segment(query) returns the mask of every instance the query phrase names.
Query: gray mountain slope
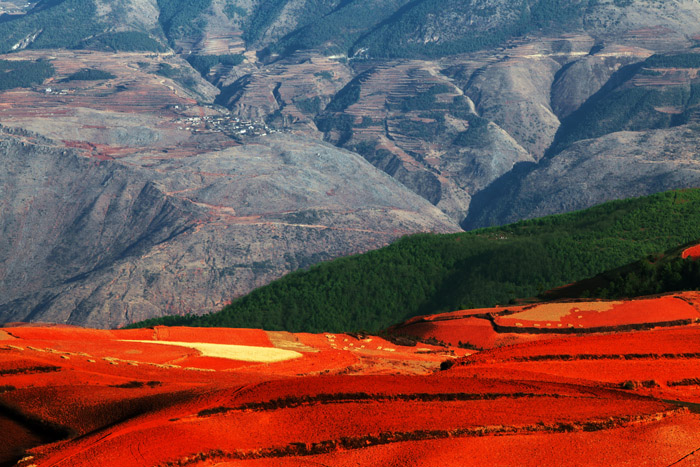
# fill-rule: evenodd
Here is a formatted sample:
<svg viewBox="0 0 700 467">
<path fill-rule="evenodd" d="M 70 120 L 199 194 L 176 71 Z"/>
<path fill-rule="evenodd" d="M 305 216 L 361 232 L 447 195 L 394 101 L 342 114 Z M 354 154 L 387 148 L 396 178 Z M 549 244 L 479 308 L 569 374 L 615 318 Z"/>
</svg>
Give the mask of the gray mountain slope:
<svg viewBox="0 0 700 467">
<path fill-rule="evenodd" d="M 379 247 L 399 236 L 418 231 L 453 232 L 459 230 L 443 213 L 356 155 L 316 141 L 277 135 L 227 150 L 156 164 L 146 158 L 133 158 L 116 162 L 99 162 L 53 145 L 48 141 L 34 142 L 36 136 L 3 135 L 1 157 L 5 171 L 0 175 L 2 232 L 0 247 L 0 316 L 3 322 L 26 320 L 58 322 L 108 328 L 163 314 L 203 313 L 216 310 L 229 300 L 290 271 L 326 259 Z"/>
<path fill-rule="evenodd" d="M 696 150 L 700 145 L 700 128 L 695 126 L 639 132 L 622 132 L 610 134 L 600 138 L 582 141 L 537 165 L 522 166 L 493 183 L 473 198 L 471 210 L 462 227 L 471 229 L 536 217 L 582 209 L 610 200 L 646 195 L 671 189 L 696 187 L 700 186 L 700 156 Z"/>
</svg>

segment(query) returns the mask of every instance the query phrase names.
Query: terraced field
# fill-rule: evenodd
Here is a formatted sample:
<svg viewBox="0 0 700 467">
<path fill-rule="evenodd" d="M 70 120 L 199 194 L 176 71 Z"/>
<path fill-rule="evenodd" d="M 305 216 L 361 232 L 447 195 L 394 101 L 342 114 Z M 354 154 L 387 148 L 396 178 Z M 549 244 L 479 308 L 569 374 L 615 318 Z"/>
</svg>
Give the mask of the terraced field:
<svg viewBox="0 0 700 467">
<path fill-rule="evenodd" d="M 682 326 L 700 323 L 700 294 L 696 292 L 681 292 L 661 296 L 622 301 L 601 300 L 591 301 L 573 300 L 535 304 L 460 311 L 413 318 L 402 324 L 392 328 L 391 332 L 398 335 L 410 335 L 422 338 L 434 337 L 439 340 L 454 345 L 464 344 L 478 348 L 487 349 L 513 343 L 535 341 L 555 336 L 577 335 Z"/>
<path fill-rule="evenodd" d="M 693 465 L 699 438 L 700 417 L 687 408 L 699 400 L 697 389 L 700 379 L 700 329 L 695 324 L 669 329 L 558 338 L 475 353 L 458 347 L 423 344 L 401 346 L 376 336 L 337 334 L 295 334 L 255 330 L 175 328 L 102 331 L 63 326 L 25 326 L 0 329 L 0 425 L 14 431 L 8 447 L 0 451 L 0 462 L 21 461 L 16 465 L 57 465 L 86 466 L 99 462 L 127 466 L 225 466 L 378 465 L 509 465 L 517 459 L 520 465 L 588 465 L 638 463 Z M 207 357 L 206 346 L 298 353 L 297 358 L 274 362 L 252 361 L 233 352 Z"/>
</svg>

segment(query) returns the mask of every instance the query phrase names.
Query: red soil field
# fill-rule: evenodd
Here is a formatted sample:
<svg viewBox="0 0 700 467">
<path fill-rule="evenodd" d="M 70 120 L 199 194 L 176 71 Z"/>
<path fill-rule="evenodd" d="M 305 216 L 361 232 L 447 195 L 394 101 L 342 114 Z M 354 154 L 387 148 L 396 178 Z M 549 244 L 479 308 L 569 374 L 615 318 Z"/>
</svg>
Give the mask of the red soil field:
<svg viewBox="0 0 700 467">
<path fill-rule="evenodd" d="M 470 373 L 477 368 L 493 370 L 516 370 L 567 378 L 574 378 L 598 381 L 612 387 L 623 387 L 626 383 L 633 386 L 641 385 L 637 390 L 663 398 L 700 403 L 700 326 L 693 325 L 683 328 L 654 330 L 613 334 L 569 337 L 490 350 L 461 359 L 453 371 Z"/>
<path fill-rule="evenodd" d="M 467 317 L 453 320 L 433 321 L 419 321 L 411 325 L 408 329 L 402 328 L 400 334 L 405 333 L 423 338 L 433 337 L 440 341 L 453 345 L 464 344 L 478 348 L 491 348 L 542 339 L 543 338 L 529 334 L 499 332 L 495 331 L 490 321 L 483 318 Z"/>
<path fill-rule="evenodd" d="M 370 447 L 360 450 L 352 450 L 323 455 L 279 459 L 274 465 L 281 467 L 297 467 L 313 465 L 331 465 L 337 467 L 347 467 L 361 465 L 378 465 L 390 467 L 409 467 L 438 466 L 457 467 L 466 465 L 493 466 L 526 466 L 539 467 L 543 465 L 571 466 L 630 465 L 669 465 L 679 460 L 678 452 L 698 443 L 699 437 L 692 416 L 675 416 L 647 424 L 597 432 L 556 433 L 447 439 L 405 442 Z M 225 462 L 217 465 L 221 467 L 259 467 L 273 465 L 267 459 L 258 460 Z M 699 459 L 696 454 L 677 466 L 695 465 Z"/>
<path fill-rule="evenodd" d="M 225 446 L 235 446 L 238 452 L 232 451 L 233 456 L 257 452 L 268 447 L 282 448 L 299 443 L 307 444 L 357 439 L 363 444 L 368 444 L 364 438 L 375 433 L 408 433 L 419 439 L 428 431 L 451 431 L 457 436 L 474 436 L 470 430 L 481 433 L 485 427 L 498 425 L 509 428 L 515 433 L 530 430 L 535 431 L 539 422 L 549 418 L 551 426 L 542 426 L 542 430 L 559 430 L 561 425 L 616 419 L 622 419 L 633 413 L 656 420 L 658 413 L 672 414 L 663 403 L 651 402 L 644 405 L 638 401 L 610 401 L 597 399 L 594 405 L 589 398 L 581 400 L 568 400 L 553 398 L 464 402 L 447 402 L 431 403 L 403 401 L 374 404 L 371 416 L 367 413 L 367 403 L 350 403 L 301 406 L 289 409 L 233 412 L 207 417 L 192 416 L 175 421 L 155 424 L 151 419 L 138 420 L 138 424 L 123 424 L 105 439 L 92 436 L 75 441 L 72 446 L 75 453 L 70 459 L 71 465 L 82 465 L 91 458 L 109 453 L 113 456 L 110 461 L 115 465 L 151 465 L 163 457 L 159 440 L 167 440 L 171 445 L 169 454 L 175 459 L 201 452 L 213 451 Z M 48 464 L 62 458 L 61 454 L 46 458 Z M 138 456 L 128 450 L 126 446 L 135 446 L 138 450 Z M 564 415 L 552 417 L 552 410 Z M 432 436 L 444 437 L 440 432 Z M 199 451 L 192 452 L 193 444 Z"/>
<path fill-rule="evenodd" d="M 682 254 L 682 258 L 688 258 L 695 259 L 700 258 L 700 244 L 688 248 L 683 251 Z"/>
<path fill-rule="evenodd" d="M 131 466 L 439 465 L 668 465 L 688 455 L 700 446 L 700 416 L 690 410 L 700 391 L 700 325 L 675 328 L 562 337 L 524 334 L 533 341 L 480 352 L 432 345 L 399 346 L 379 337 L 338 334 L 295 334 L 257 330 L 165 328 L 105 331 L 60 326 L 24 326 L 0 330 L 0 428 L 14 433 L 0 452 L 0 464 L 20 461 L 18 466 L 79 466 L 108 465 Z M 465 315 L 465 319 L 415 322 L 416 328 L 444 340 L 465 331 L 474 332 L 471 341 L 503 345 L 507 337 L 494 331 L 487 319 Z M 242 347 L 290 353 L 290 359 L 276 362 L 235 360 Z M 215 344 L 217 349 L 231 349 L 226 358 L 206 356 L 204 344 Z M 621 387 L 628 380 L 659 380 L 657 387 Z M 610 357 L 636 354 L 630 359 Z M 687 379 L 682 385 L 668 384 Z"/>
<path fill-rule="evenodd" d="M 697 320 L 700 316 L 698 309 L 686 301 L 692 299 L 697 300 L 697 293 L 686 293 L 687 297 L 683 296 L 678 297 L 669 295 L 650 299 L 641 299 L 622 302 L 609 301 L 587 302 L 557 303 L 538 305 L 531 307 L 525 307 L 522 312 L 511 315 L 495 317 L 495 321 L 498 325 L 508 327 L 561 327 L 584 328 L 607 327 L 635 324 L 671 322 L 681 320 Z"/>
<path fill-rule="evenodd" d="M 624 301 L 568 301 L 461 311 L 436 315 L 416 317 L 390 330 L 395 335 L 412 335 L 423 339 L 434 338 L 452 345 L 466 344 L 476 348 L 487 349 L 526 342 L 546 340 L 557 336 L 621 331 L 685 325 L 700 322 L 700 294 L 696 292 L 680 292 L 661 296 Z"/>
<path fill-rule="evenodd" d="M 3 441 L 0 445 L 0 462 L 6 459 L 20 459 L 25 450 L 45 443 L 47 440 L 42 439 L 42 437 L 34 433 L 29 429 L 5 416 L 0 415 L 0 431 L 3 435 Z"/>
<path fill-rule="evenodd" d="M 547 340 L 548 341 L 517 345 L 496 349 L 474 355 L 471 359 L 492 358 L 496 357 L 502 359 L 515 356 L 559 354 L 662 354 L 677 354 L 700 353 L 700 326 L 692 325 L 683 327 L 664 329 L 656 329 L 643 332 L 626 332 L 611 334 L 583 335 Z"/>
</svg>

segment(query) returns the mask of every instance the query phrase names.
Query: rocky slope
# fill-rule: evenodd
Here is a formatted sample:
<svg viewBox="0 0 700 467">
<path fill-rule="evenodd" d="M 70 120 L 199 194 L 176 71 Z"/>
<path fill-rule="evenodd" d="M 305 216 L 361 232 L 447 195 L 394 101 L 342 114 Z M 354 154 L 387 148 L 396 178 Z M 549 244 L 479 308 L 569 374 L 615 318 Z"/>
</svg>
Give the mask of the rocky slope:
<svg viewBox="0 0 700 467">
<path fill-rule="evenodd" d="M 157 162 L 136 156 L 114 161 L 99 161 L 62 148 L 39 137 L 3 133 L 2 147 L 2 231 L 0 287 L 2 321 L 35 320 L 84 324 L 96 327 L 115 326 L 163 314 L 199 313 L 218 309 L 227 301 L 288 272 L 328 258 L 358 252 L 383 245 L 398 236 L 421 230 L 448 232 L 458 230 L 445 215 L 358 156 L 317 141 L 274 135 L 228 150 Z"/>
<path fill-rule="evenodd" d="M 460 222 L 468 215 L 472 197 L 521 162 L 537 162 L 551 150 L 564 118 L 568 127 L 580 116 L 572 114 L 599 93 L 627 79 L 627 70 L 657 52 L 682 51 L 693 44 L 698 28 L 691 18 L 699 18 L 700 8 L 692 2 L 573 2 L 564 6 L 547 2 L 490 2 L 486 11 L 469 2 L 446 6 L 425 1 L 408 4 L 361 39 L 344 33 L 343 22 L 332 22 L 339 38 L 321 44 L 297 40 L 299 36 L 316 37 L 313 23 L 268 45 L 257 68 L 241 68 L 227 79 L 220 102 L 239 114 L 263 118 L 279 127 L 287 127 L 316 136 L 319 129 L 327 141 L 357 152 Z M 520 8 L 529 15 L 528 36 L 515 37 L 513 31 L 519 20 L 512 13 Z M 480 35 L 491 32 L 506 41 L 492 46 Z M 358 3 L 348 1 L 339 12 Z M 552 13 L 545 9 L 560 7 L 562 12 Z M 493 217 L 495 224 L 511 219 Z M 603 128 L 600 137 L 616 128 Z M 451 21 L 439 21 L 446 14 Z M 292 15 L 291 9 L 279 16 Z M 673 188 L 666 184 L 655 189 Z"/>
<path fill-rule="evenodd" d="M 624 132 L 614 133 L 597 139 L 582 141 L 537 165 L 521 166 L 478 194 L 474 199 L 474 206 L 462 227 L 469 229 L 510 221 L 581 209 L 609 200 L 645 195 L 664 190 L 668 187 L 686 188 L 700 186 L 700 163 L 696 149 L 700 143 L 700 133 L 696 126 L 641 132 Z"/>
<path fill-rule="evenodd" d="M 700 98 L 698 72 L 700 68 L 700 54 L 689 52 L 654 55 L 643 62 L 620 68 L 609 81 L 579 107 L 564 118 L 548 155 L 538 164 L 523 164 L 475 196 L 469 215 L 463 224 L 466 229 L 588 207 L 607 200 L 643 195 L 674 188 L 697 187 L 700 183 L 697 152 L 699 133 Z M 558 79 L 563 87 L 569 70 Z"/>
<path fill-rule="evenodd" d="M 323 259 L 376 247 L 406 233 L 429 230 L 450 231 L 589 206 L 596 202 L 697 184 L 695 164 L 700 63 L 666 63 L 653 55 L 686 56 L 700 40 L 700 7 L 695 1 L 535 0 L 474 2 L 423 0 L 201 0 L 67 0 L 7 7 L 14 15 L 0 20 L 0 67 L 0 124 L 32 131 L 24 136 L 4 134 L 3 164 L 17 168 L 4 174 L 0 188 L 5 193 L 1 222 L 6 241 L 0 321 L 24 319 L 61 321 L 102 326 L 117 325 L 159 314 L 212 311 L 224 303 L 287 272 Z M 24 62 L 53 68 L 51 78 L 10 83 L 9 76 Z M 73 77 L 86 69 L 100 77 L 86 80 Z"/>
</svg>

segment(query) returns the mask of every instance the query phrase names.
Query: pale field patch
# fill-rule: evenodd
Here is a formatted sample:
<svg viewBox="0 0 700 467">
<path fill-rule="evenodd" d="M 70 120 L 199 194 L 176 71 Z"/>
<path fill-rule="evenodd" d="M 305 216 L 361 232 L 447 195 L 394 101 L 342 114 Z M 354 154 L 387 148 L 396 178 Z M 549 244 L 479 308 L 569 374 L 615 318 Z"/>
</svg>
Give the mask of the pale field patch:
<svg viewBox="0 0 700 467">
<path fill-rule="evenodd" d="M 15 337 L 11 335 L 4 331 L 0 330 L 0 340 L 12 340 L 16 339 Z"/>
<path fill-rule="evenodd" d="M 564 317 L 577 311 L 583 312 L 588 311 L 604 312 L 612 310 L 614 306 L 623 304 L 622 301 L 593 301 L 589 302 L 551 303 L 538 305 L 530 309 L 508 316 L 507 318 L 530 321 L 554 321 L 559 320 Z"/>
<path fill-rule="evenodd" d="M 179 346 L 197 350 L 202 356 L 209 357 L 215 357 L 248 362 L 269 363 L 279 362 L 293 359 L 301 357 L 301 353 L 295 351 L 266 347 L 223 344 L 188 342 L 166 341 L 139 340 L 122 340 L 122 342 L 133 342 L 140 343 Z"/>
</svg>

